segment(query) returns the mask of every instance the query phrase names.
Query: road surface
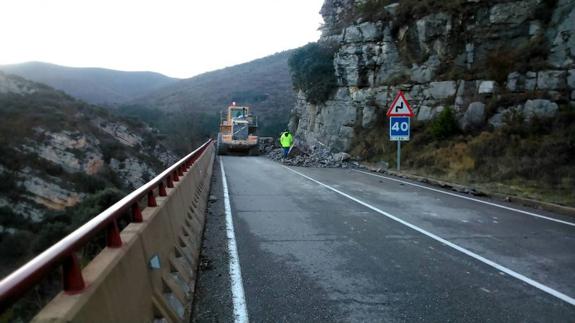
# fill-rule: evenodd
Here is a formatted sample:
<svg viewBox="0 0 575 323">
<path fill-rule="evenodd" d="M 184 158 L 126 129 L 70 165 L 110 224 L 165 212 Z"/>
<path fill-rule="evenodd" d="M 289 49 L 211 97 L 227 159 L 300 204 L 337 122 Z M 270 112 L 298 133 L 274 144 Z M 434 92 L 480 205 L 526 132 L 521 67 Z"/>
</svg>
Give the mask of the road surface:
<svg viewBox="0 0 575 323">
<path fill-rule="evenodd" d="M 355 170 L 287 167 L 264 158 L 226 156 L 222 158 L 229 201 L 228 217 L 232 219 L 238 262 L 232 261 L 232 267 L 241 272 L 241 277 L 236 273 L 231 281 L 225 223 L 226 209 L 222 174 L 218 164 L 213 189 L 219 200 L 211 207 L 205 236 L 204 257 L 218 266 L 201 271 L 194 317 L 196 321 L 238 321 L 249 318 L 253 322 L 490 322 L 575 322 L 575 219 L 509 204 L 458 194 L 417 183 Z"/>
</svg>

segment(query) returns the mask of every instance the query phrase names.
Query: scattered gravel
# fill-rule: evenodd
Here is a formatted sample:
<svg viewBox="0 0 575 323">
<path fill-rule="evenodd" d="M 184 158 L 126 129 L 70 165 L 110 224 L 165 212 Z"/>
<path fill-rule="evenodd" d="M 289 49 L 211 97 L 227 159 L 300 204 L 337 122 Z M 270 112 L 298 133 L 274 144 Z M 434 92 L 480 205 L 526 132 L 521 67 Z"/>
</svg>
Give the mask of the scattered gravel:
<svg viewBox="0 0 575 323">
<path fill-rule="evenodd" d="M 287 158 L 283 159 L 283 149 L 269 145 L 260 148 L 269 159 L 281 162 L 286 165 L 291 166 L 309 167 L 330 168 L 365 168 L 359 164 L 359 162 L 352 159 L 350 155 L 344 152 L 336 153 L 331 153 L 329 150 L 320 148 L 309 152 L 303 151 L 295 147 L 292 150 Z"/>
</svg>

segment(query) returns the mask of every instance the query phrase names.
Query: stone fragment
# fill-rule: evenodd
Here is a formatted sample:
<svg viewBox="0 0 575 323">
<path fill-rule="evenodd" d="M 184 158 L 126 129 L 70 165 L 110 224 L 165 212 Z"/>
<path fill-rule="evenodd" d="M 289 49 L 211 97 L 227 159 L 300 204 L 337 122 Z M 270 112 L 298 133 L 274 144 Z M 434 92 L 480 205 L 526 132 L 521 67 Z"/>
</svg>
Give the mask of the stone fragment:
<svg viewBox="0 0 575 323">
<path fill-rule="evenodd" d="M 362 40 L 362 35 L 360 29 L 356 26 L 349 26 L 351 27 L 346 28 L 344 32 L 344 42 L 348 43 L 352 43 L 361 42 Z"/>
<path fill-rule="evenodd" d="M 383 41 L 380 47 L 380 53 L 377 61 L 379 68 L 376 78 L 376 84 L 379 85 L 388 84 L 399 76 L 407 74 L 409 70 L 404 65 L 401 60 L 398 49 L 389 27 L 384 30 L 383 37 Z"/>
<path fill-rule="evenodd" d="M 495 128 L 499 128 L 503 126 L 504 124 L 504 116 L 506 112 L 507 111 L 502 111 L 502 109 L 499 109 L 497 113 L 491 117 L 488 121 L 488 124 Z"/>
<path fill-rule="evenodd" d="M 386 87 L 383 88 L 379 88 L 375 97 L 375 103 L 381 108 L 383 108 L 387 109 L 391 104 L 393 99 L 392 94 L 394 92 Z"/>
<path fill-rule="evenodd" d="M 537 74 L 537 89 L 542 90 L 561 90 L 565 89 L 565 71 L 545 70 L 547 71 L 539 71 Z"/>
<path fill-rule="evenodd" d="M 368 128 L 372 126 L 375 122 L 377 118 L 376 109 L 375 107 L 371 106 L 364 106 L 366 107 L 363 107 L 362 128 Z"/>
<path fill-rule="evenodd" d="M 454 96 L 456 92 L 456 81 L 443 81 L 441 82 L 431 82 L 428 89 L 429 95 L 434 99 L 445 99 Z"/>
<path fill-rule="evenodd" d="M 572 69 L 568 71 L 567 79 L 567 83 L 570 89 L 575 89 L 575 69 Z"/>
<path fill-rule="evenodd" d="M 463 80 L 459 80 L 461 81 L 458 81 L 456 95 L 455 99 L 454 106 L 457 110 L 459 110 L 464 107 L 465 103 L 465 91 L 467 83 Z"/>
<path fill-rule="evenodd" d="M 433 115 L 432 112 L 432 108 L 428 106 L 420 106 L 419 110 L 417 114 L 416 119 L 419 121 L 427 121 L 431 119 L 432 119 Z"/>
<path fill-rule="evenodd" d="M 367 42 L 376 41 L 380 39 L 382 35 L 381 27 L 378 24 L 370 22 L 361 23 L 358 27 L 362 35 L 362 41 Z"/>
<path fill-rule="evenodd" d="M 540 34 L 542 29 L 541 22 L 537 20 L 536 20 L 529 22 L 529 35 L 531 36 L 535 36 Z"/>
<path fill-rule="evenodd" d="M 548 100 L 540 99 L 533 100 L 528 100 L 523 107 L 522 112 L 527 121 L 534 117 L 545 118 L 553 117 L 559 109 L 556 103 Z"/>
<path fill-rule="evenodd" d="M 481 81 L 479 82 L 478 93 L 481 94 L 492 94 L 495 92 L 496 86 L 496 82 L 494 81 Z"/>
<path fill-rule="evenodd" d="M 431 55 L 429 59 L 424 63 L 420 65 L 414 64 L 411 70 L 411 80 L 415 82 L 422 83 L 426 83 L 431 81 L 435 76 L 435 72 L 440 65 L 440 61 L 436 55 Z"/>
<path fill-rule="evenodd" d="M 551 65 L 558 68 L 569 67 L 575 63 L 575 7 L 572 0 L 559 0 L 555 8 L 552 18 L 551 25 L 554 27 L 549 29 L 546 33 L 547 38 L 551 40 L 551 45 L 547 61 Z"/>
<path fill-rule="evenodd" d="M 512 92 L 516 92 L 521 91 L 519 81 L 520 83 L 521 74 L 517 72 L 513 72 L 508 75 L 507 80 L 507 89 Z"/>
<path fill-rule="evenodd" d="M 397 8 L 399 5 L 399 3 L 392 3 L 394 4 L 390 4 L 384 7 L 384 10 L 391 16 L 395 16 L 396 14 Z"/>
<path fill-rule="evenodd" d="M 531 17 L 532 17 L 537 7 L 536 5 L 539 0 L 525 0 L 519 1 L 509 2 L 497 4 L 492 7 L 489 12 L 489 22 L 492 24 L 503 24 L 516 25 L 520 24 L 524 22 Z"/>
<path fill-rule="evenodd" d="M 481 102 L 472 102 L 468 107 L 460 122 L 462 128 L 465 129 L 472 126 L 477 126 L 482 124 L 484 120 L 485 116 L 485 104 Z"/>
<path fill-rule="evenodd" d="M 467 68 L 471 68 L 474 62 L 475 51 L 475 47 L 473 43 L 467 43 L 465 47 L 465 59 L 467 66 Z"/>
<path fill-rule="evenodd" d="M 531 91 L 535 90 L 537 79 L 537 73 L 535 72 L 528 72 L 526 73 L 525 86 L 525 90 L 527 91 Z"/>
<path fill-rule="evenodd" d="M 337 162 L 341 162 L 348 161 L 351 157 L 351 155 L 345 152 L 340 152 L 333 155 L 333 159 Z"/>
<path fill-rule="evenodd" d="M 334 63 L 336 67 L 336 77 L 340 86 L 357 86 L 359 79 L 359 58 L 356 53 L 362 48 L 354 44 L 349 44 L 342 47 L 337 53 L 334 58 Z"/>
</svg>

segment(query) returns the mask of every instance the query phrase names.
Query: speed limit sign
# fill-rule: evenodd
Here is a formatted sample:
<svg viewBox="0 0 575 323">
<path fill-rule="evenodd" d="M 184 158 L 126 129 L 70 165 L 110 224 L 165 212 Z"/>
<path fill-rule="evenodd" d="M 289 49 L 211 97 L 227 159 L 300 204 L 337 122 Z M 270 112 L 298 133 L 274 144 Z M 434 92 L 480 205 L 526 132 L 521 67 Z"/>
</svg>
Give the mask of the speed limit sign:
<svg viewBox="0 0 575 323">
<path fill-rule="evenodd" d="M 410 138 L 410 117 L 390 117 L 390 123 L 389 132 L 391 141 L 408 141 Z"/>
</svg>

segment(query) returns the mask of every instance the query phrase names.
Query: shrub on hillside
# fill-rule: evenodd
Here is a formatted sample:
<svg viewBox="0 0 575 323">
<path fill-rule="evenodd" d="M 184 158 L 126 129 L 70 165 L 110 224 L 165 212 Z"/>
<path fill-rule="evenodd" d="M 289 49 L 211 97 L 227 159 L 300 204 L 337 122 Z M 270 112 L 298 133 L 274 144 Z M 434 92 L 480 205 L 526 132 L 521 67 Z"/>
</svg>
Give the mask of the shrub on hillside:
<svg viewBox="0 0 575 323">
<path fill-rule="evenodd" d="M 334 92 L 337 86 L 333 61 L 334 55 L 337 49 L 336 47 L 324 44 L 310 43 L 294 51 L 288 61 L 293 84 L 295 88 L 304 92 L 308 101 L 313 104 L 318 104 L 327 101 Z"/>
<path fill-rule="evenodd" d="M 13 212 L 10 208 L 4 206 L 0 208 L 0 226 L 7 228 L 25 228 L 29 226 L 28 220 L 22 216 Z"/>
<path fill-rule="evenodd" d="M 14 233 L 10 233 L 3 235 L 0 241 L 0 254 L 5 260 L 6 258 L 11 259 L 21 257 L 28 254 L 29 250 L 29 242 L 33 240 L 34 237 L 32 233 L 28 231 L 19 230 Z"/>
<path fill-rule="evenodd" d="M 430 131 L 432 135 L 435 139 L 445 139 L 450 137 L 460 132 L 459 126 L 454 113 L 450 107 L 446 107 L 443 111 L 440 112 L 438 116 L 434 118 L 430 124 Z"/>
</svg>

